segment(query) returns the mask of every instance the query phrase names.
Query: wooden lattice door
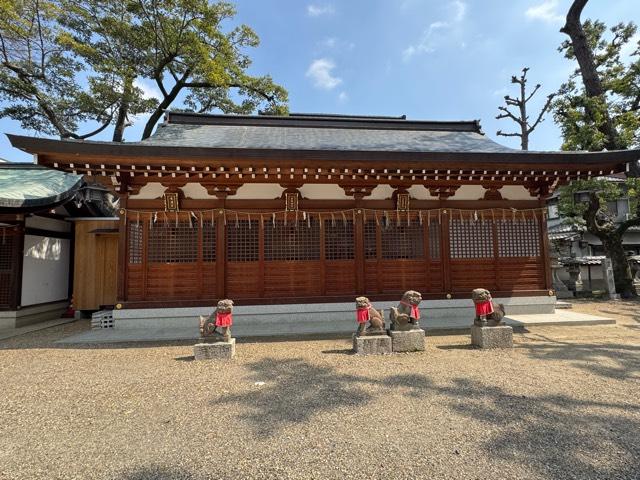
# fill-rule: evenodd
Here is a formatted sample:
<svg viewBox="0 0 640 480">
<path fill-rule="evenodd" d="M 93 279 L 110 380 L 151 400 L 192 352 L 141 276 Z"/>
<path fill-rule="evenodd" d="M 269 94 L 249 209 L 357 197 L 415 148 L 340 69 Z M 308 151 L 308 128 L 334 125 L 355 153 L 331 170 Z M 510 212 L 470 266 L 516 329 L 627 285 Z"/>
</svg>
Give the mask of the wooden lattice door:
<svg viewBox="0 0 640 480">
<path fill-rule="evenodd" d="M 20 253 L 20 245 L 21 233 L 14 229 L 10 228 L 0 229 L 0 309 L 11 309 L 17 307 L 18 298 L 17 300 Z"/>
</svg>

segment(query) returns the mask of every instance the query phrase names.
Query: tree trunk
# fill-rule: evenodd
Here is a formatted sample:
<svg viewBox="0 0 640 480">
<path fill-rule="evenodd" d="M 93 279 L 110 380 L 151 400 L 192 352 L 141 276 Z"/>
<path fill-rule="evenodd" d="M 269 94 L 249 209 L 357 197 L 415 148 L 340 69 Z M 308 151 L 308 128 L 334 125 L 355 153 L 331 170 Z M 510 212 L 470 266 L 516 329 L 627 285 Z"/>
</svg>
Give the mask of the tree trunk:
<svg viewBox="0 0 640 480">
<path fill-rule="evenodd" d="M 623 246 L 622 237 L 616 234 L 612 234 L 601 238 L 606 253 L 611 258 L 615 282 L 616 292 L 620 294 L 622 298 L 629 298 L 637 296 L 633 283 L 633 278 Z"/>
<path fill-rule="evenodd" d="M 124 79 L 123 94 L 121 102 L 118 111 L 118 115 L 117 117 L 112 140 L 114 142 L 122 142 L 124 138 L 124 131 L 126 127 L 126 124 L 133 84 L 133 78 L 129 77 Z"/>
<path fill-rule="evenodd" d="M 605 98 L 601 80 L 597 71 L 593 53 L 588 43 L 580 18 L 583 9 L 589 0 L 574 0 L 567 15 L 565 25 L 560 31 L 566 34 L 570 37 L 575 57 L 578 62 L 583 82 L 587 96 L 591 98 L 600 97 L 605 106 L 605 121 L 598 126 L 598 130 L 605 136 L 606 140 L 604 147 L 609 150 L 615 150 L 620 149 L 617 133 L 613 125 L 609 112 L 609 108 Z M 593 112 L 587 111 L 587 113 L 591 118 L 593 122 L 597 121 Z"/>
<path fill-rule="evenodd" d="M 521 92 L 521 102 L 519 106 L 521 123 L 520 122 L 521 130 L 521 149 L 527 152 L 529 144 L 528 133 L 529 124 L 528 126 L 526 107 L 526 93 L 525 88 L 526 85 L 524 76 L 523 74 L 522 83 L 520 84 Z"/>
</svg>

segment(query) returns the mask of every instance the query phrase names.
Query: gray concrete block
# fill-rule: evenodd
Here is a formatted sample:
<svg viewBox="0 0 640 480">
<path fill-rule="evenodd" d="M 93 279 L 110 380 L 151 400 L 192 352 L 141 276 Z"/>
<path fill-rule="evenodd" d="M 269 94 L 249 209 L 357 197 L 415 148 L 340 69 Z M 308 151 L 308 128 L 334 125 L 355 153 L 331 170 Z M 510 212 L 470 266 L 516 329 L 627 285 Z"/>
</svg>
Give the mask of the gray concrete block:
<svg viewBox="0 0 640 480">
<path fill-rule="evenodd" d="M 365 355 L 375 355 L 392 354 L 392 339 L 387 335 L 361 336 L 356 336 L 354 333 L 353 338 L 353 349 L 356 354 Z"/>
<path fill-rule="evenodd" d="M 196 344 L 194 347 L 194 355 L 196 360 L 225 360 L 233 358 L 235 354 L 236 339 L 231 337 L 231 340 L 227 342 L 203 343 Z"/>
<path fill-rule="evenodd" d="M 483 349 L 504 348 L 513 348 L 513 329 L 509 326 L 504 326 L 482 327 L 474 325 L 471 328 L 471 340 L 473 345 Z"/>
<path fill-rule="evenodd" d="M 392 340 L 392 350 L 394 353 L 405 352 L 425 351 L 425 331 L 421 329 L 413 329 L 415 330 L 402 331 L 390 330 L 389 334 Z"/>
</svg>

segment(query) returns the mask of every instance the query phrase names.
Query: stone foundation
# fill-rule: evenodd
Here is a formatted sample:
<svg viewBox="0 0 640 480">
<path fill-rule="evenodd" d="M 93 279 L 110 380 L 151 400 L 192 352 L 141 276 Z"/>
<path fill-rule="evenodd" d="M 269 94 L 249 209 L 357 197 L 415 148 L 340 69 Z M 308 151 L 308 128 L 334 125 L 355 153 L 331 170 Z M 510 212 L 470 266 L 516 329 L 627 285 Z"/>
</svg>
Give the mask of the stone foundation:
<svg viewBox="0 0 640 480">
<path fill-rule="evenodd" d="M 513 348 L 513 329 L 509 326 L 504 326 L 482 327 L 475 325 L 471 326 L 471 341 L 473 345 L 483 349 L 504 348 Z"/>
<path fill-rule="evenodd" d="M 235 354 L 236 338 L 232 338 L 227 342 L 203 343 L 196 344 L 194 347 L 194 352 L 195 360 L 225 360 L 233 358 Z"/>
<path fill-rule="evenodd" d="M 388 332 L 392 340 L 392 350 L 394 353 L 405 352 L 425 351 L 425 331 L 421 329 L 415 329 L 406 331 L 391 330 Z"/>
<path fill-rule="evenodd" d="M 392 339 L 387 335 L 365 336 L 356 336 L 354 333 L 353 338 L 353 349 L 356 354 L 365 355 L 375 355 L 392 354 Z"/>
</svg>

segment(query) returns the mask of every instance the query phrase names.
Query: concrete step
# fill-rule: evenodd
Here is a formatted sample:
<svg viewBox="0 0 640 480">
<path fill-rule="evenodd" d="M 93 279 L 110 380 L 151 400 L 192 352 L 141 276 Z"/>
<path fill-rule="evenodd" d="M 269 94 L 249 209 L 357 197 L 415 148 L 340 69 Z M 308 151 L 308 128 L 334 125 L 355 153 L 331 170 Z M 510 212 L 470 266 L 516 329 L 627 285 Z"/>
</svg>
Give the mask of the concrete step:
<svg viewBox="0 0 640 480">
<path fill-rule="evenodd" d="M 571 303 L 563 301 L 558 300 L 555 305 L 555 308 L 558 309 L 572 309 L 573 305 Z"/>
<path fill-rule="evenodd" d="M 184 324 L 180 326 L 153 328 L 126 328 L 96 329 L 61 339 L 58 343 L 71 344 L 104 343 L 147 342 L 193 341 L 199 337 L 197 324 Z M 272 333 L 276 330 L 258 331 L 237 321 L 232 328 L 232 335 L 240 340 L 257 339 L 276 339 L 333 338 L 337 336 L 347 338 L 355 331 L 356 326 L 355 319 L 339 324 L 335 330 L 329 332 L 326 324 L 322 329 L 302 325 L 296 329 L 283 330 L 279 333 Z M 608 318 L 562 310 L 551 314 L 535 314 L 512 315 L 505 317 L 505 322 L 509 325 L 523 328 L 537 326 L 560 326 L 574 325 L 578 326 L 591 325 L 615 324 L 615 320 Z M 420 323 L 429 335 L 434 335 L 448 333 L 459 334 L 468 334 L 472 321 L 467 318 L 463 320 L 428 320 Z"/>
</svg>

